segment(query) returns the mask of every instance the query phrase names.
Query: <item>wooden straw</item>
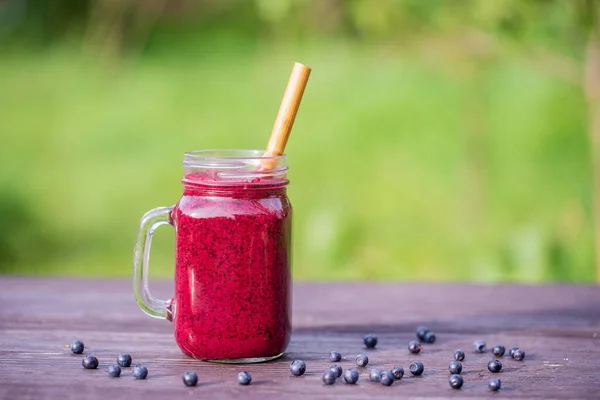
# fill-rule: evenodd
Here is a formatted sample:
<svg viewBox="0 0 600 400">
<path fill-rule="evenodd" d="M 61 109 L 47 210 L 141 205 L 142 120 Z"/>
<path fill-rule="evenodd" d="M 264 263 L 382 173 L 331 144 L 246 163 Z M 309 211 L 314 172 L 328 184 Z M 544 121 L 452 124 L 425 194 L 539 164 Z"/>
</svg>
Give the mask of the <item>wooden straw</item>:
<svg viewBox="0 0 600 400">
<path fill-rule="evenodd" d="M 294 66 L 285 91 L 271 134 L 264 156 L 279 156 L 283 154 L 305 89 L 311 70 L 308 66 L 295 62 Z M 276 160 L 262 160 L 261 165 L 261 169 L 273 169 L 276 165 Z"/>
</svg>

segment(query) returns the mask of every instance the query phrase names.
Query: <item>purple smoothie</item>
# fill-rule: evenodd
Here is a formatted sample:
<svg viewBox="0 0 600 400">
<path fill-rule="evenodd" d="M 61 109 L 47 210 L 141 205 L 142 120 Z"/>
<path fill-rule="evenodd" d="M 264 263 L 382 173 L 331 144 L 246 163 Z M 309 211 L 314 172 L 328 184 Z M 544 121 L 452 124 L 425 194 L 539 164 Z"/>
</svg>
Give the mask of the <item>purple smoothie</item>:
<svg viewBox="0 0 600 400">
<path fill-rule="evenodd" d="M 291 296 L 290 259 L 291 207 L 286 195 L 286 181 L 260 182 L 256 181 L 221 184 L 213 179 L 197 174 L 185 175 L 183 196 L 173 210 L 172 216 L 176 231 L 176 252 L 174 314 L 175 338 L 182 351 L 192 357 L 206 359 L 268 358 L 281 354 L 289 342 L 291 330 L 290 316 Z"/>
</svg>

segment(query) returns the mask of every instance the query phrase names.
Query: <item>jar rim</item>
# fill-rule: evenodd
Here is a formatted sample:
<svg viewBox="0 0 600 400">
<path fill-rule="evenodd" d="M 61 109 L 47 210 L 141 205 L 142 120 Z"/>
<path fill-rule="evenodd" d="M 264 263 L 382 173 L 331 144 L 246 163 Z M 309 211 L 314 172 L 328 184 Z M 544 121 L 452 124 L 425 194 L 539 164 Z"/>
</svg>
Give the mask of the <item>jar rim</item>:
<svg viewBox="0 0 600 400">
<path fill-rule="evenodd" d="M 185 153 L 183 162 L 184 170 L 184 177 L 181 181 L 185 184 L 195 184 L 207 186 L 252 185 L 253 187 L 260 186 L 287 185 L 286 175 L 288 170 L 285 155 L 277 156 L 264 156 L 264 150 L 222 149 L 208 150 L 198 150 Z M 269 161 L 269 169 L 263 168 L 264 160 Z"/>
<path fill-rule="evenodd" d="M 278 161 L 286 159 L 286 155 L 274 156 L 264 156 L 264 150 L 248 149 L 208 149 L 204 150 L 195 150 L 184 153 L 183 165 L 197 165 L 206 162 L 214 163 L 215 161 L 222 160 L 273 160 Z"/>
</svg>

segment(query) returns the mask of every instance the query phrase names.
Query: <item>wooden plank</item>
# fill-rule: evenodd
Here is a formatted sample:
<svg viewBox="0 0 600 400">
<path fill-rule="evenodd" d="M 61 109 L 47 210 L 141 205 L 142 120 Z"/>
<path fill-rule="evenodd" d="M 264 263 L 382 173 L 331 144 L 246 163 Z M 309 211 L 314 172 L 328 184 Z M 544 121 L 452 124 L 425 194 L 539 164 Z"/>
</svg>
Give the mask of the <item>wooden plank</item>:
<svg viewBox="0 0 600 400">
<path fill-rule="evenodd" d="M 284 359 L 260 365 L 220 365 L 196 361 L 185 357 L 175 344 L 170 323 L 146 317 L 134 304 L 129 282 L 122 280 L 46 279 L 10 277 L 0 278 L 0 398 L 72 398 L 151 399 L 179 397 L 218 398 L 384 398 L 393 396 L 436 397 L 481 397 L 489 394 L 486 384 L 491 374 L 485 369 L 492 353 L 472 354 L 471 343 L 477 339 L 485 340 L 490 346 L 496 343 L 525 348 L 528 357 L 522 363 L 503 357 L 504 369 L 498 376 L 503 382 L 502 390 L 494 395 L 498 398 L 597 398 L 600 391 L 600 288 L 591 286 L 550 285 L 546 286 L 507 285 L 335 283 L 303 283 L 295 285 L 292 341 Z M 425 374 L 420 378 L 407 376 L 389 388 L 367 381 L 369 368 L 362 370 L 358 386 L 345 385 L 341 379 L 332 388 L 322 385 L 321 374 L 331 364 L 326 356 L 333 349 L 345 355 L 340 365 L 345 368 L 353 366 L 353 359 L 360 351 L 372 358 L 369 367 L 388 368 L 398 364 L 407 370 L 410 360 L 421 360 L 425 365 Z M 107 378 L 106 369 L 120 352 L 127 352 L 150 369 L 148 381 L 134 381 L 126 369 L 119 379 Z M 459 392 L 448 387 L 447 366 L 456 347 L 467 351 L 463 374 L 466 383 Z M 406 348 L 418 324 L 425 324 L 437 332 L 438 341 L 416 356 L 409 355 Z M 82 370 L 80 356 L 72 355 L 62 346 L 76 338 L 84 340 L 87 352 L 100 358 L 100 369 L 95 371 Z M 309 366 L 305 377 L 291 377 L 288 371 L 289 359 L 303 358 Z M 197 370 L 200 379 L 198 388 L 185 388 L 180 380 L 185 370 Z M 379 336 L 379 344 L 376 350 L 364 350 L 362 335 L 371 331 Z M 253 385 L 241 388 L 236 382 L 236 373 L 244 369 L 253 375 Z M 159 282 L 154 285 L 158 293 L 169 293 L 173 282 Z"/>
</svg>

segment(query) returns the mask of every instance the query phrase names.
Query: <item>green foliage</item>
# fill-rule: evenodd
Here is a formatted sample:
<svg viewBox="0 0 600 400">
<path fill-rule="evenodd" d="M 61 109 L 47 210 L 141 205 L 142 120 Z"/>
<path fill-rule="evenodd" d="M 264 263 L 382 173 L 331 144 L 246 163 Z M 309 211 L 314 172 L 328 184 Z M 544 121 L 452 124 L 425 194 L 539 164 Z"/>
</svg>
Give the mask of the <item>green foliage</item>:
<svg viewBox="0 0 600 400">
<path fill-rule="evenodd" d="M 106 29 L 115 31 L 114 40 L 121 40 L 127 47 L 140 45 L 140 37 L 149 34 L 148 29 L 137 29 L 147 23 L 153 24 L 151 34 L 197 34 L 228 31 L 238 34 L 290 40 L 324 35 L 349 36 L 366 40 L 381 39 L 395 41 L 435 32 L 444 33 L 477 29 L 487 31 L 518 42 L 539 41 L 549 43 L 565 52 L 571 49 L 589 29 L 594 13 L 595 0 L 496 0 L 492 1 L 470 0 L 289 0 L 236 0 L 171 2 L 167 0 L 7 0 L 0 8 L 0 40 L 4 35 L 5 43 L 16 42 L 21 44 L 24 39 L 40 43 L 69 39 L 75 41 L 84 40 L 97 24 L 104 24 Z"/>
<path fill-rule="evenodd" d="M 299 278 L 519 281 L 567 280 L 588 282 L 594 278 L 590 154 L 583 93 L 579 73 L 586 29 L 575 1 L 314 0 L 204 2 L 183 11 L 167 8 L 150 28 L 143 23 L 151 18 L 132 1 L 122 9 L 127 28 L 116 36 L 121 57 L 109 58 L 81 50 L 107 44 L 87 43 L 85 32 L 103 32 L 102 19 L 93 19 L 95 2 L 32 2 L 21 23 L 0 30 L 7 56 L 0 59 L 0 118 L 3 138 L 0 153 L 0 272 L 128 276 L 138 220 L 147 209 L 176 202 L 180 193 L 181 155 L 188 150 L 214 148 L 262 148 L 266 142 L 293 60 L 305 62 L 314 69 L 288 148 L 291 183 L 289 193 L 294 206 L 294 275 Z M 173 273 L 173 233 L 162 227 L 155 240 L 150 270 L 164 277 Z M 36 20 L 56 21 L 60 14 L 61 23 L 35 25 Z"/>
</svg>

